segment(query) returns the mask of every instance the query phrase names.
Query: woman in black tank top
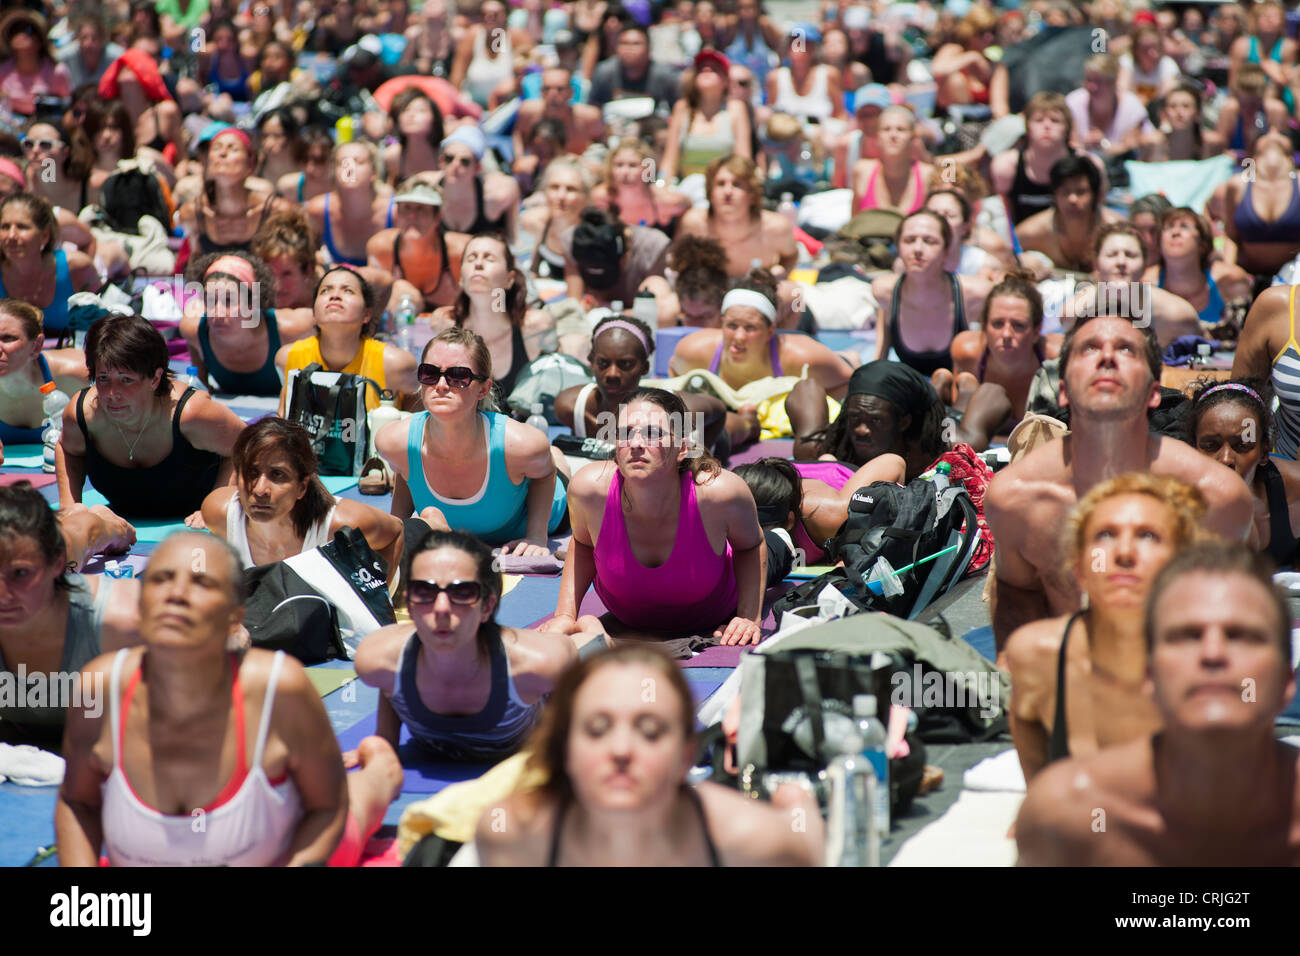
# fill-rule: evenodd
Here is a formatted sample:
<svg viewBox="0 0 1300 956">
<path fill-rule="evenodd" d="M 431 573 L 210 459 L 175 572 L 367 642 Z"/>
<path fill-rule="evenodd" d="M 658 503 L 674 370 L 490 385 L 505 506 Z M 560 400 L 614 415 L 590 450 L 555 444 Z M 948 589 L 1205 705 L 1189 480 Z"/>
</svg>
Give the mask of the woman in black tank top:
<svg viewBox="0 0 1300 956">
<path fill-rule="evenodd" d="M 253 173 L 256 157 L 245 134 L 233 127 L 221 131 L 210 141 L 204 168 L 204 188 L 200 196 L 182 206 L 178 215 L 188 237 L 201 254 L 231 250 L 250 251 L 253 238 L 271 212 L 288 207 L 273 194 L 255 193 L 247 187 L 247 180 Z"/>
<path fill-rule="evenodd" d="M 677 664 L 657 648 L 629 645 L 598 650 L 569 668 L 549 698 L 547 717 L 534 741 L 530 763 L 546 781 L 539 789 L 515 795 L 485 813 L 474 842 L 482 865 L 591 866 L 630 864 L 643 866 L 818 865 L 824 858 L 821 817 L 814 799 L 799 788 L 783 788 L 769 807 L 711 782 L 689 787 L 684 770 L 695 751 L 693 698 Z M 646 834 L 639 846 L 608 839 L 613 831 Z M 792 812 L 808 823 L 805 833 L 789 825 Z M 516 827 L 492 827 L 492 819 L 520 820 Z"/>
<path fill-rule="evenodd" d="M 1155 577 L 1180 547 L 1201 539 L 1206 503 L 1198 491 L 1177 479 L 1132 472 L 1092 487 L 1071 513 L 1065 528 L 1067 563 L 1086 608 L 1072 615 L 1045 619 L 1021 627 L 1011 635 L 1004 650 L 1012 688 L 1009 723 L 1027 782 L 1049 763 L 1071 755 L 1071 741 L 1088 740 L 1088 752 L 1156 732 L 1162 723 L 1154 704 L 1142 691 L 1148 661 L 1143 629 L 1144 600 Z"/>
<path fill-rule="evenodd" d="M 1187 440 L 1197 450 L 1236 471 L 1250 488 L 1256 503 L 1256 531 L 1261 550 L 1266 550 L 1280 568 L 1287 569 L 1295 563 L 1300 542 L 1300 463 L 1281 457 L 1272 457 L 1267 453 L 1272 446 L 1271 388 L 1262 379 L 1244 378 L 1225 382 L 1204 384 L 1194 393 Z"/>
</svg>

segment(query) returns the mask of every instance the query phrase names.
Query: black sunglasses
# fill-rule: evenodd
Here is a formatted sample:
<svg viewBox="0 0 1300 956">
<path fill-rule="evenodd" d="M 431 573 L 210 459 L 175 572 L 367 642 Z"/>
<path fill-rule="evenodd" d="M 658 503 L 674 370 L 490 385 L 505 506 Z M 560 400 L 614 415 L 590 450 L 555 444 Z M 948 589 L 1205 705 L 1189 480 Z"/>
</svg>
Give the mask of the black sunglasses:
<svg viewBox="0 0 1300 956">
<path fill-rule="evenodd" d="M 444 152 L 440 157 L 444 165 L 459 165 L 465 168 L 469 168 L 474 161 L 469 157 L 462 156 L 458 157 L 450 155 Z"/>
<path fill-rule="evenodd" d="M 439 595 L 445 592 L 452 604 L 463 606 L 471 606 L 479 602 L 483 594 L 483 587 L 478 581 L 454 581 L 444 587 L 435 582 L 413 579 L 408 579 L 407 584 L 407 603 L 417 605 L 427 605 L 435 603 Z"/>
<path fill-rule="evenodd" d="M 435 386 L 444 376 L 449 386 L 460 389 L 469 387 L 472 383 L 486 381 L 488 376 L 476 374 L 470 367 L 457 366 L 444 369 L 436 365 L 423 363 L 417 367 L 417 379 L 422 385 Z"/>
</svg>

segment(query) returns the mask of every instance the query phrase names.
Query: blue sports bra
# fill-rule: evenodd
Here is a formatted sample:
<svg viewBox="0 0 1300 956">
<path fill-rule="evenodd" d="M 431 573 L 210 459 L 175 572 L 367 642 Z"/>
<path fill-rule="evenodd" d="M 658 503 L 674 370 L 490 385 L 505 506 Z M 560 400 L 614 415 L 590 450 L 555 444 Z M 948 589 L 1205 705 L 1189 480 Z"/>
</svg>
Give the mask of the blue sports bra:
<svg viewBox="0 0 1300 956">
<path fill-rule="evenodd" d="M 9 425 L 0 420 L 0 444 L 9 445 L 42 443 L 43 439 L 44 424 L 33 428 Z M 42 374 L 42 384 L 53 381 L 53 377 L 47 359 L 41 354 L 38 358 Z"/>
<path fill-rule="evenodd" d="M 57 248 L 54 253 L 56 269 L 56 285 L 53 300 L 49 306 L 42 308 L 43 317 L 42 322 L 43 332 L 49 337 L 50 333 L 62 333 L 67 329 L 69 318 L 68 301 L 76 292 L 72 284 L 66 251 Z M 2 279 L 0 279 L 0 299 L 9 297 Z M 36 303 L 29 303 L 40 308 Z"/>
</svg>

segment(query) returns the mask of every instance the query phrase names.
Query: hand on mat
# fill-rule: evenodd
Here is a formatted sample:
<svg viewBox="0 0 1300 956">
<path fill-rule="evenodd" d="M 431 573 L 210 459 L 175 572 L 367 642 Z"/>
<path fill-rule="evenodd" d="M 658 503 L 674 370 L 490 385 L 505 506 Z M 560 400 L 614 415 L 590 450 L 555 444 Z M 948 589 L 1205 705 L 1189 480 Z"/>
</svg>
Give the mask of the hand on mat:
<svg viewBox="0 0 1300 956">
<path fill-rule="evenodd" d="M 184 524 L 189 528 L 200 530 L 206 530 L 206 524 L 203 518 L 201 510 L 197 510 L 185 518 Z"/>
<path fill-rule="evenodd" d="M 137 535 L 133 526 L 105 505 L 93 505 L 88 510 L 103 522 L 101 533 L 92 543 L 94 553 L 124 554 L 137 542 Z"/>
<path fill-rule="evenodd" d="M 723 645 L 742 645 L 757 644 L 761 639 L 761 628 L 757 623 L 750 619 L 734 617 L 725 628 L 720 628 L 714 632 L 714 636 L 720 638 Z"/>
<path fill-rule="evenodd" d="M 539 543 L 526 538 L 509 542 L 503 546 L 500 552 L 502 556 L 533 557 L 547 556 L 551 553 L 545 539 Z"/>
</svg>

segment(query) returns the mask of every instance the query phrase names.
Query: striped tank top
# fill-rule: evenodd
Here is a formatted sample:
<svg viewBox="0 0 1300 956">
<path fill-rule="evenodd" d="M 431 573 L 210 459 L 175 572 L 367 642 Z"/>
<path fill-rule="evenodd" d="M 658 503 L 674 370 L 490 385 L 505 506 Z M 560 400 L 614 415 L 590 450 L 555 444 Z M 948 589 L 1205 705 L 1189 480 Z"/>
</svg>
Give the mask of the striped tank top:
<svg viewBox="0 0 1300 956">
<path fill-rule="evenodd" d="M 1272 382 L 1279 404 L 1274 416 L 1274 454 L 1296 460 L 1300 444 L 1300 346 L 1297 342 L 1295 328 L 1296 285 L 1291 285 L 1289 300 L 1289 336 L 1285 346 L 1272 361 Z"/>
</svg>

